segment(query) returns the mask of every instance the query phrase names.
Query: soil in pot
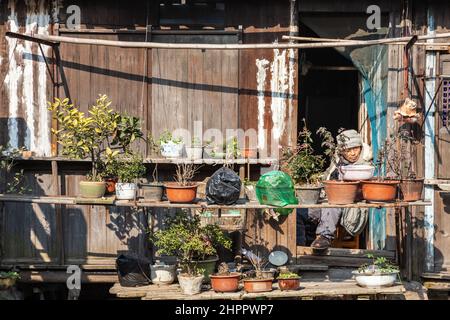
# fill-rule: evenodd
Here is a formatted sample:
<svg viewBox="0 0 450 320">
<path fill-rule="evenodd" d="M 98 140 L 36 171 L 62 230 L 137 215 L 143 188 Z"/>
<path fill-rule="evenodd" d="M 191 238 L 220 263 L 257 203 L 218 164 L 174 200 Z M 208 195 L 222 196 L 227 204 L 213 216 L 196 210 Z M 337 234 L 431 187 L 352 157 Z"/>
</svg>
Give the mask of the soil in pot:
<svg viewBox="0 0 450 320">
<path fill-rule="evenodd" d="M 324 186 L 326 194 L 328 199 L 328 203 L 341 205 L 350 204 L 354 203 L 358 193 L 359 182 L 353 181 L 349 182 L 347 181 L 329 180 L 324 182 Z"/>
<path fill-rule="evenodd" d="M 193 277 L 181 274 L 178 277 L 179 284 L 183 293 L 187 295 L 194 295 L 200 293 L 203 280 L 204 277 L 202 276 Z"/>
<path fill-rule="evenodd" d="M 372 180 L 370 181 L 361 181 L 362 187 L 362 194 L 364 199 L 368 201 L 379 202 L 387 202 L 394 201 L 397 196 L 397 188 L 400 182 L 396 180 L 388 180 L 380 181 Z"/>
<path fill-rule="evenodd" d="M 153 284 L 166 285 L 172 284 L 175 280 L 176 276 L 176 265 L 152 265 L 150 266 L 151 274 L 151 280 Z"/>
<path fill-rule="evenodd" d="M 79 185 L 80 191 L 80 196 L 84 198 L 102 198 L 104 195 L 106 190 L 106 186 L 105 182 L 80 181 Z"/>
<path fill-rule="evenodd" d="M 115 193 L 116 187 L 115 188 L 117 181 L 118 183 L 118 178 L 113 178 L 109 177 L 111 178 L 106 178 L 104 179 L 106 186 L 106 193 L 111 194 Z"/>
<path fill-rule="evenodd" d="M 400 181 L 400 187 L 401 199 L 405 201 L 418 201 L 422 199 L 422 194 L 424 183 L 424 179 L 405 179 Z"/>
<path fill-rule="evenodd" d="M 278 280 L 278 285 L 281 291 L 290 290 L 298 290 L 300 286 L 300 276 L 299 278 L 281 279 Z"/>
<path fill-rule="evenodd" d="M 166 183 L 165 185 L 166 193 L 168 200 L 173 203 L 191 203 L 196 199 L 197 189 L 198 185 L 184 186 L 182 186 L 177 183 Z"/>
<path fill-rule="evenodd" d="M 321 186 L 312 186 L 303 185 L 299 186 L 295 186 L 295 191 L 297 199 L 299 200 L 299 204 L 317 204 L 319 200 L 321 191 L 323 187 Z"/>
<path fill-rule="evenodd" d="M 146 201 L 153 202 L 157 202 L 161 201 L 163 196 L 164 186 L 163 184 L 155 183 L 150 183 L 146 184 L 140 184 L 140 187 L 142 191 L 142 195 L 145 200 Z"/>
<path fill-rule="evenodd" d="M 272 291 L 272 284 L 273 278 L 269 278 L 267 279 L 245 279 L 244 282 L 244 290 L 249 293 L 269 292 Z"/>
<path fill-rule="evenodd" d="M 210 275 L 212 289 L 217 292 L 235 292 L 238 290 L 239 286 L 240 273 L 232 273 L 234 272 L 227 274 L 222 274 Z"/>
</svg>

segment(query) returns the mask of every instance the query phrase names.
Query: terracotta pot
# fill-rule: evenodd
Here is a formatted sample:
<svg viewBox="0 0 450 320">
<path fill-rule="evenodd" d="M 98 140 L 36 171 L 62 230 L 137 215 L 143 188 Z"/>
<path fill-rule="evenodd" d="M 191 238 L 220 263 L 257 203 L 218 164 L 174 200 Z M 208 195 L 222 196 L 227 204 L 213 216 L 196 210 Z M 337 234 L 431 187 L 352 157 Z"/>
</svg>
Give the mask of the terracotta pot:
<svg viewBox="0 0 450 320">
<path fill-rule="evenodd" d="M 118 178 L 105 178 L 104 180 L 106 184 L 106 193 L 110 193 L 109 194 L 115 193 L 116 189 L 116 183 L 118 182 Z"/>
<path fill-rule="evenodd" d="M 405 201 L 418 201 L 422 199 L 422 194 L 424 183 L 424 179 L 405 179 L 400 182 L 401 199 Z"/>
<path fill-rule="evenodd" d="M 248 159 L 248 158 L 252 159 L 256 159 L 257 158 L 258 150 L 255 148 L 244 148 L 241 150 L 242 156 L 242 157 Z"/>
<path fill-rule="evenodd" d="M 300 285 L 300 278 L 293 278 L 289 279 L 280 279 L 279 278 L 278 283 L 280 290 L 284 291 L 287 290 L 298 290 Z"/>
<path fill-rule="evenodd" d="M 166 194 L 169 201 L 175 203 L 191 203 L 196 199 L 197 189 L 198 185 L 185 186 L 181 186 L 177 183 L 166 183 L 165 186 L 166 190 Z"/>
<path fill-rule="evenodd" d="M 354 203 L 357 196 L 359 185 L 359 181 L 350 181 L 352 182 L 345 181 L 329 180 L 324 182 L 324 186 L 326 194 L 328 199 L 328 203 L 341 205 L 350 204 Z"/>
<path fill-rule="evenodd" d="M 269 278 L 267 279 L 248 279 L 244 280 L 244 290 L 249 293 L 268 292 L 272 291 L 272 284 L 273 278 Z"/>
<path fill-rule="evenodd" d="M 391 180 L 379 181 L 374 180 L 370 181 L 361 181 L 362 186 L 362 190 L 363 198 L 368 201 L 383 202 L 394 201 L 397 196 L 397 188 L 400 182 L 396 180 Z"/>
<path fill-rule="evenodd" d="M 238 289 L 240 274 L 238 273 L 231 273 L 228 275 L 210 275 L 212 289 L 217 292 L 236 292 Z"/>
</svg>

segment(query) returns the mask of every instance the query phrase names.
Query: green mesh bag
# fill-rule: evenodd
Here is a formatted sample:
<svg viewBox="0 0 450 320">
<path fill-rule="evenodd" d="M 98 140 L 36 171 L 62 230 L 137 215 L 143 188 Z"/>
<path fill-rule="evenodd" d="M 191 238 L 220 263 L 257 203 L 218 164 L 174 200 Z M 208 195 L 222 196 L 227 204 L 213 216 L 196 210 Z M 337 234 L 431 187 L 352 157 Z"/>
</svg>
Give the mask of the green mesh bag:
<svg viewBox="0 0 450 320">
<path fill-rule="evenodd" d="M 294 205 L 299 203 L 295 195 L 294 183 L 289 175 L 280 171 L 272 171 L 262 175 L 256 185 L 256 194 L 260 204 L 282 207 L 289 205 Z M 291 209 L 275 209 L 275 211 L 283 215 L 287 215 L 294 211 Z"/>
</svg>

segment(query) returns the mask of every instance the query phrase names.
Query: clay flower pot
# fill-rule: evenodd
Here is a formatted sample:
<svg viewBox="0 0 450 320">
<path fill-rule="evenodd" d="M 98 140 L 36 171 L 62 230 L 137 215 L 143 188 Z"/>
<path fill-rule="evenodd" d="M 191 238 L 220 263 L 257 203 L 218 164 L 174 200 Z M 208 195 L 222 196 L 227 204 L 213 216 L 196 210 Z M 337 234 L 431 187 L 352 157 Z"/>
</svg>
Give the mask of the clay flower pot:
<svg viewBox="0 0 450 320">
<path fill-rule="evenodd" d="M 358 193 L 359 183 L 358 181 L 345 181 L 329 180 L 324 182 L 324 186 L 326 194 L 328 199 L 328 203 L 333 204 L 341 205 L 350 204 L 354 203 Z"/>
<path fill-rule="evenodd" d="M 400 182 L 401 199 L 405 201 L 418 201 L 422 199 L 422 194 L 424 183 L 424 179 L 405 179 Z"/>
<path fill-rule="evenodd" d="M 163 184 L 155 183 L 148 183 L 144 184 L 140 184 L 140 187 L 142 191 L 142 195 L 145 201 L 153 202 L 157 202 L 161 201 L 163 196 L 164 190 L 164 186 Z"/>
<path fill-rule="evenodd" d="M 373 180 L 369 181 L 361 181 L 362 186 L 362 190 L 363 198 L 368 201 L 383 202 L 395 201 L 397 194 L 397 188 L 400 182 L 396 180 L 388 180 L 380 181 Z"/>
<path fill-rule="evenodd" d="M 182 186 L 175 182 L 173 183 L 167 183 L 165 184 L 166 192 L 167 197 L 170 202 L 175 203 L 191 203 L 196 199 L 197 189 L 198 185 Z"/>
<path fill-rule="evenodd" d="M 320 198 L 320 194 L 323 187 L 321 186 L 313 186 L 302 185 L 298 186 L 295 186 L 295 190 L 296 196 L 299 201 L 299 204 L 317 204 Z"/>
<path fill-rule="evenodd" d="M 104 182 L 81 181 L 80 181 L 79 185 L 80 195 L 83 198 L 101 198 L 104 196 L 106 189 L 106 183 Z"/>
<path fill-rule="evenodd" d="M 216 292 L 236 292 L 238 289 L 240 276 L 242 276 L 238 273 L 231 273 L 227 275 L 220 275 L 218 274 L 214 275 L 210 275 L 212 289 Z"/>
<path fill-rule="evenodd" d="M 258 155 L 258 150 L 255 148 L 243 148 L 241 151 L 242 157 L 246 159 L 256 159 Z"/>
<path fill-rule="evenodd" d="M 268 278 L 266 279 L 248 279 L 244 280 L 244 290 L 249 293 L 269 292 L 272 291 L 272 284 L 273 278 Z"/>
<path fill-rule="evenodd" d="M 278 281 L 278 285 L 281 291 L 290 290 L 298 290 L 300 286 L 300 277 L 296 278 L 284 279 L 279 279 Z"/>
<path fill-rule="evenodd" d="M 115 193 L 116 189 L 116 183 L 118 182 L 118 178 L 113 178 L 109 177 L 111 178 L 105 178 L 104 180 L 106 184 L 106 193 L 110 194 Z"/>
</svg>

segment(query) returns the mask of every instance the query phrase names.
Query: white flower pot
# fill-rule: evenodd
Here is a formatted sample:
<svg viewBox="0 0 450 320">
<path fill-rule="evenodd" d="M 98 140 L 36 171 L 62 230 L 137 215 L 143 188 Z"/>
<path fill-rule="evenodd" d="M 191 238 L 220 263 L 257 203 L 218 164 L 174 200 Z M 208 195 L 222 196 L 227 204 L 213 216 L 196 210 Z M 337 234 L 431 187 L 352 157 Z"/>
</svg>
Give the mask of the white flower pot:
<svg viewBox="0 0 450 320">
<path fill-rule="evenodd" d="M 343 176 L 343 180 L 352 181 L 369 180 L 374 176 L 374 172 L 375 168 L 373 166 L 369 165 L 349 165 L 345 166 L 342 166 L 341 168 Z"/>
<path fill-rule="evenodd" d="M 193 160 L 198 160 L 202 159 L 203 155 L 203 147 L 186 147 L 186 154 L 188 159 Z"/>
<path fill-rule="evenodd" d="M 176 275 L 176 265 L 152 265 L 150 266 L 151 272 L 151 280 L 153 284 L 168 284 L 166 285 L 171 284 L 175 281 Z"/>
<path fill-rule="evenodd" d="M 182 292 L 187 295 L 193 295 L 197 294 L 201 292 L 201 287 L 204 277 L 204 276 L 193 277 L 178 275 L 178 279 Z"/>
<path fill-rule="evenodd" d="M 137 185 L 134 183 L 116 183 L 116 198 L 119 200 L 134 200 L 137 190 Z"/>
<path fill-rule="evenodd" d="M 183 155 L 184 148 L 184 144 L 180 143 L 181 144 L 175 144 L 174 142 L 170 141 L 166 143 L 161 144 L 161 154 L 163 157 L 170 158 L 181 158 Z"/>
<path fill-rule="evenodd" d="M 358 284 L 363 287 L 371 288 L 375 288 L 388 287 L 393 285 L 398 277 L 398 272 L 388 273 L 377 273 L 373 274 L 367 273 L 361 273 L 358 271 L 354 271 L 355 279 Z"/>
</svg>

